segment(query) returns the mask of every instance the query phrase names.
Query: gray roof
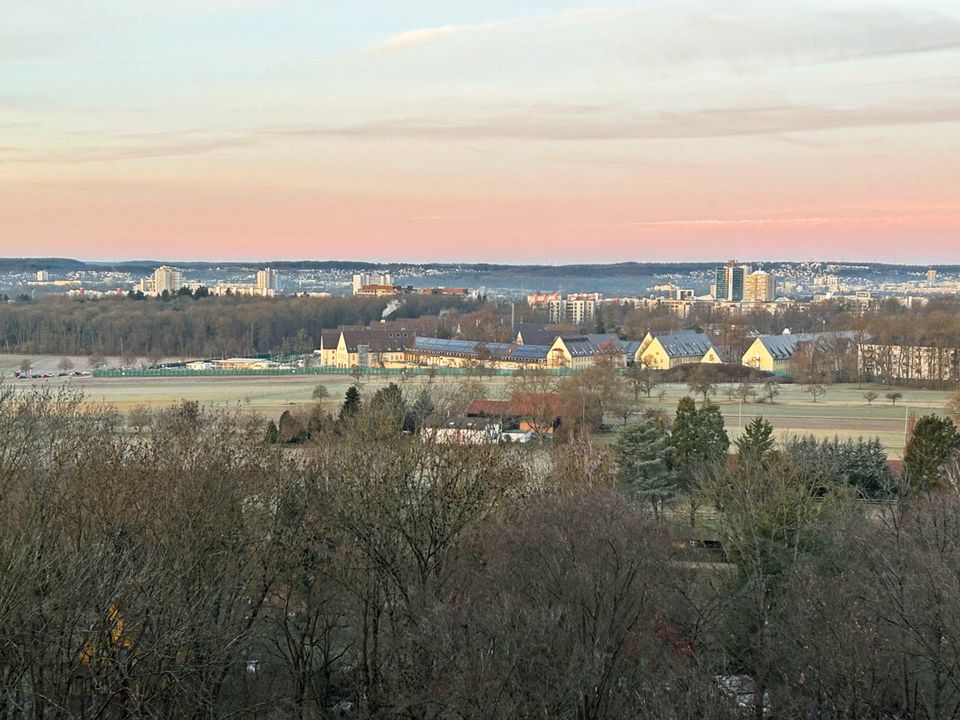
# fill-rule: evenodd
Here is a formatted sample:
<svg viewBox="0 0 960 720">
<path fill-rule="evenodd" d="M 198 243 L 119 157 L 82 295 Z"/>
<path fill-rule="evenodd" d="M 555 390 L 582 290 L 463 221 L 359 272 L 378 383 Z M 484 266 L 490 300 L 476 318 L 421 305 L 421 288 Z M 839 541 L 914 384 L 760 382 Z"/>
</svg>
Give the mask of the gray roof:
<svg viewBox="0 0 960 720">
<path fill-rule="evenodd" d="M 356 329 L 345 329 L 341 330 L 324 330 L 321 334 L 321 341 L 323 349 L 334 349 L 338 346 L 341 333 L 342 333 L 349 353 L 357 352 L 358 346 L 365 346 L 370 350 L 376 352 L 397 352 L 402 351 L 409 347 L 413 337 L 413 333 L 378 330 Z"/>
<path fill-rule="evenodd" d="M 804 344 L 815 343 L 818 348 L 822 350 L 827 348 L 832 341 L 839 339 L 856 340 L 856 331 L 840 331 L 820 334 L 808 333 L 802 333 L 758 336 L 758 338 L 770 354 L 776 360 L 787 360 L 793 357 L 799 347 Z"/>
<path fill-rule="evenodd" d="M 561 333 L 547 325 L 531 323 L 520 323 L 517 327 L 518 335 L 522 340 L 522 344 L 533 345 L 551 345 Z"/>
<path fill-rule="evenodd" d="M 672 358 L 681 357 L 702 357 L 710 350 L 715 348 L 713 343 L 706 334 L 690 330 L 667 335 L 657 335 L 653 338 L 659 341 L 667 355 Z"/>
<path fill-rule="evenodd" d="M 544 345 L 525 345 L 502 343 L 482 342 L 465 340 L 418 337 L 412 339 L 412 350 L 424 354 L 445 355 L 468 358 L 476 358 L 485 357 L 498 360 L 512 360 L 520 362 L 538 362 L 546 359 L 551 347 Z"/>
<path fill-rule="evenodd" d="M 588 357 L 604 353 L 612 345 L 618 352 L 623 352 L 623 342 L 614 334 L 588 334 L 573 336 L 560 336 L 572 357 Z"/>
<path fill-rule="evenodd" d="M 631 358 L 635 357 L 639 349 L 642 344 L 642 341 L 634 340 L 623 342 L 623 348 L 625 353 Z"/>
</svg>

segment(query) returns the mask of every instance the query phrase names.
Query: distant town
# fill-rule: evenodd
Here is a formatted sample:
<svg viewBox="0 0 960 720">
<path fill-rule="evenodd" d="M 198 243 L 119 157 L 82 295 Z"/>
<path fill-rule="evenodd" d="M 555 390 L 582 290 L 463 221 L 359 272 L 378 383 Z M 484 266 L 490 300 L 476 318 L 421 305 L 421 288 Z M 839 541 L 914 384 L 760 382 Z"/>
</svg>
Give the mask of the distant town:
<svg viewBox="0 0 960 720">
<path fill-rule="evenodd" d="M 611 304 L 663 306 L 683 318 L 694 308 L 716 304 L 737 313 L 833 299 L 866 306 L 894 297 L 910 307 L 938 295 L 960 294 L 960 267 L 902 266 L 864 263 L 795 262 L 639 263 L 608 265 L 542 266 L 466 264 L 387 264 L 379 267 L 364 263 L 334 262 L 278 262 L 260 266 L 237 263 L 87 263 L 69 260 L 0 260 L 0 291 L 10 299 L 36 298 L 51 294 L 90 297 L 143 295 L 150 296 L 198 291 L 205 295 L 263 296 L 292 295 L 319 297 L 354 295 L 381 297 L 415 294 L 438 294 L 520 300 L 550 308 L 551 321 L 583 322 L 598 305 Z"/>
</svg>

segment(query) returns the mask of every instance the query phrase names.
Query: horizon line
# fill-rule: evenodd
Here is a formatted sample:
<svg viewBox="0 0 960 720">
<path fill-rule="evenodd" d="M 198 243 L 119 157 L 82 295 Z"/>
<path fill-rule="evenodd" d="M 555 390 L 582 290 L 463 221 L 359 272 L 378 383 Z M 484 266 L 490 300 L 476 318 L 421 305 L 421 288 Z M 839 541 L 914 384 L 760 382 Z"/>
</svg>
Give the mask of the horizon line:
<svg viewBox="0 0 960 720">
<path fill-rule="evenodd" d="M 601 267 L 624 265 L 655 265 L 728 264 L 730 259 L 643 260 L 573 261 L 558 263 L 526 262 L 515 262 L 496 260 L 393 260 L 346 258 L 313 259 L 309 258 L 274 258 L 270 259 L 228 258 L 203 259 L 107 258 L 92 258 L 57 256 L 0 256 L 0 262 L 9 261 L 37 262 L 44 261 L 67 261 L 88 264 L 152 264 L 159 265 L 196 264 L 251 264 L 267 266 L 272 264 L 309 263 L 347 263 L 377 265 L 493 265 L 512 267 L 554 267 L 558 268 L 582 266 Z M 960 260 L 927 262 L 921 261 L 895 261 L 863 258 L 855 259 L 815 258 L 801 259 L 774 258 L 748 259 L 737 260 L 738 264 L 791 264 L 820 263 L 850 265 L 864 264 L 909 267 L 960 266 Z"/>
</svg>

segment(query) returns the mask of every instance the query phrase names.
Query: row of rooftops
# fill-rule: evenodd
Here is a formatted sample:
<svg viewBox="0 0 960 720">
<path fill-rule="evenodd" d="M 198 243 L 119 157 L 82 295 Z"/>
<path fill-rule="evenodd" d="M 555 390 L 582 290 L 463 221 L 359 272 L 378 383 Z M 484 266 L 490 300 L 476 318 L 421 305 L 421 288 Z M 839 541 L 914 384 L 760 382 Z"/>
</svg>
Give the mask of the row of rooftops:
<svg viewBox="0 0 960 720">
<path fill-rule="evenodd" d="M 644 340 L 623 340 L 613 333 L 592 333 L 576 334 L 564 333 L 554 326 L 523 323 L 518 325 L 515 343 L 502 343 L 434 337 L 442 323 L 442 318 L 428 317 L 393 321 L 367 326 L 343 326 L 334 330 L 323 330 L 321 337 L 321 349 L 337 348 L 342 334 L 348 352 L 356 352 L 360 345 L 374 352 L 399 352 L 412 351 L 425 354 L 464 357 L 486 356 L 494 360 L 544 361 L 559 338 L 572 357 L 589 357 L 604 354 L 623 354 L 633 359 L 655 339 L 670 358 L 701 358 L 712 349 L 722 356 L 729 356 L 704 333 L 686 330 L 665 334 L 649 333 Z M 853 331 L 761 335 L 756 337 L 776 360 L 791 359 L 799 346 L 812 342 L 825 346 L 837 338 L 856 340 L 858 335 Z"/>
</svg>

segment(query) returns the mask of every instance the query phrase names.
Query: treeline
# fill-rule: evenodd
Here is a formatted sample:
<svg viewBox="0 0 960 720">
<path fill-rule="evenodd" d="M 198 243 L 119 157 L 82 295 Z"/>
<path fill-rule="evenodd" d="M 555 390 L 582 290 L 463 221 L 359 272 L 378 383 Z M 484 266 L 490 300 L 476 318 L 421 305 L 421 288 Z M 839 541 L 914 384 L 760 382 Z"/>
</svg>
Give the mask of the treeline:
<svg viewBox="0 0 960 720">
<path fill-rule="evenodd" d="M 95 354 L 133 358 L 192 357 L 221 357 L 256 353 L 307 352 L 318 347 L 321 330 L 344 324 L 365 323 L 380 319 L 388 300 L 372 298 L 274 298 L 208 297 L 195 300 L 189 297 L 175 297 L 165 300 L 150 298 L 140 301 L 120 298 L 81 301 L 72 299 L 52 298 L 29 302 L 0 304 L 0 352 L 30 354 L 85 355 Z M 460 311 L 472 309 L 475 305 L 457 299 L 429 296 L 410 296 L 393 317 L 416 317 L 423 314 L 435 314 L 446 308 L 455 308 Z"/>
<path fill-rule="evenodd" d="M 723 445 L 712 413 L 686 405 L 670 430 L 671 471 L 712 510 L 709 528 L 670 512 L 653 514 L 635 482 L 656 462 L 582 438 L 531 453 L 506 445 L 464 446 L 434 443 L 397 432 L 387 397 L 353 405 L 317 442 L 296 448 L 266 442 L 262 422 L 182 404 L 130 430 L 110 408 L 90 407 L 70 393 L 17 395 L 7 389 L 0 397 L 0 706 L 9 718 L 560 718 L 601 720 L 627 718 L 950 718 L 960 711 L 960 613 L 956 602 L 960 561 L 960 503 L 954 491 L 935 494 L 905 486 L 878 516 L 867 516 L 845 487 L 827 487 L 797 471 L 759 426 L 737 450 L 741 462 L 698 472 Z M 705 456 L 690 439 L 711 432 L 719 439 Z M 722 555 L 693 547 L 703 536 L 721 541 Z"/>
</svg>

